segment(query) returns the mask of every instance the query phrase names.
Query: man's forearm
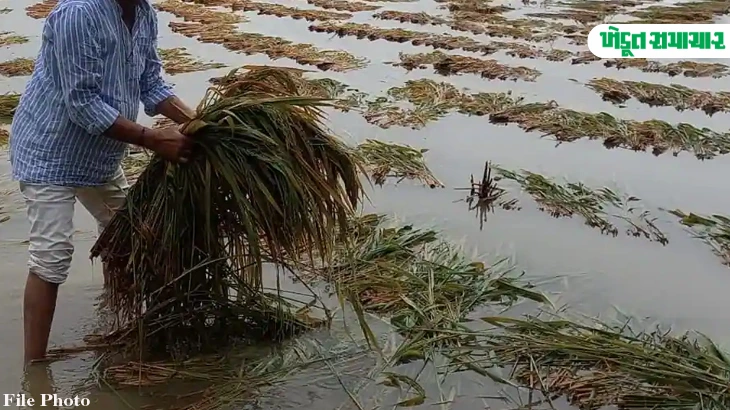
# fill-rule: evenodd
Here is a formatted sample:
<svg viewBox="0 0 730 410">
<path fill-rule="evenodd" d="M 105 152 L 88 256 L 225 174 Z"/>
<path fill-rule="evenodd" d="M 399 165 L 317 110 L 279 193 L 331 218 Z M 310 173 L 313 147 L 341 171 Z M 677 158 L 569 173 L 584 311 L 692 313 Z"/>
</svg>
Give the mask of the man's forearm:
<svg viewBox="0 0 730 410">
<path fill-rule="evenodd" d="M 152 130 L 131 121 L 119 115 L 110 128 L 106 130 L 105 135 L 110 138 L 123 142 L 146 148 L 148 148 L 148 141 L 146 137 L 152 138 Z"/>
<path fill-rule="evenodd" d="M 196 114 L 194 110 L 189 107 L 176 96 L 172 96 L 164 100 L 156 106 L 156 111 L 160 114 L 179 124 L 183 124 L 195 118 Z"/>
</svg>

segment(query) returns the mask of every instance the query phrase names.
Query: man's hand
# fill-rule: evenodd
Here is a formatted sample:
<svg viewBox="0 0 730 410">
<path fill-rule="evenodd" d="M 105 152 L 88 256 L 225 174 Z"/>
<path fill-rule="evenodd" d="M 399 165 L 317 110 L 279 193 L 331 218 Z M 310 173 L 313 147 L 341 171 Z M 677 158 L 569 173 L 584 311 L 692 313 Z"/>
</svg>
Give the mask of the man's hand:
<svg viewBox="0 0 730 410">
<path fill-rule="evenodd" d="M 151 130 L 145 137 L 145 146 L 167 160 L 173 162 L 186 163 L 191 155 L 192 140 L 183 134 L 175 127 L 166 128 Z"/>
</svg>

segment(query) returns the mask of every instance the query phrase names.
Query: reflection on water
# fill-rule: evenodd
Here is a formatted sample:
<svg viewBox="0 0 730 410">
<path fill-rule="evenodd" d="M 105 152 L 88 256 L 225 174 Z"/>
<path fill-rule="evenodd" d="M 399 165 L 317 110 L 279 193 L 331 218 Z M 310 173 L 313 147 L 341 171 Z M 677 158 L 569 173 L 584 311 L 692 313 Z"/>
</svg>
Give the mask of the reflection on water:
<svg viewBox="0 0 730 410">
<path fill-rule="evenodd" d="M 48 400 L 56 395 L 56 388 L 51 369 L 47 364 L 39 363 L 27 367 L 23 378 L 21 392 L 15 397 L 21 397 L 16 402 L 21 409 L 31 403 L 30 408 L 41 407 L 47 407 L 54 410 L 58 408 L 54 404 L 53 400 Z M 27 399 L 31 399 L 34 403 L 29 402 Z"/>
<path fill-rule="evenodd" d="M 24 373 L 19 394 L 22 399 L 26 399 L 25 403 L 16 403 L 18 409 L 41 408 L 54 410 L 67 408 L 80 408 L 112 410 L 137 409 L 146 404 L 136 393 L 116 392 L 109 389 L 105 389 L 88 380 L 88 372 L 86 377 L 77 378 L 67 385 L 68 381 L 57 383 L 54 374 L 60 371 L 49 363 L 36 363 L 27 367 Z M 32 406 L 27 399 L 34 399 Z"/>
</svg>

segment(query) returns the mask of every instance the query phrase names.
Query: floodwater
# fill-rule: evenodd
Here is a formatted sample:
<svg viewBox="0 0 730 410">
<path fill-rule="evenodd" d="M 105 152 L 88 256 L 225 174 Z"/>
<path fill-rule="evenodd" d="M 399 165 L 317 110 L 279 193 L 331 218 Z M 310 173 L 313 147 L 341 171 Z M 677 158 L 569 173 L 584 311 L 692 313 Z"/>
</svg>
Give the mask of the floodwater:
<svg viewBox="0 0 730 410">
<path fill-rule="evenodd" d="M 599 316 L 618 306 L 623 312 L 680 329 L 696 329 L 716 339 L 721 346 L 730 342 L 730 273 L 703 243 L 691 237 L 674 219 L 657 208 L 678 209 L 699 213 L 726 213 L 730 206 L 730 190 L 726 189 L 730 160 L 726 156 L 703 162 L 689 154 L 654 156 L 649 153 L 605 149 L 599 141 L 582 141 L 557 145 L 537 132 L 526 133 L 515 126 L 492 126 L 485 117 L 450 116 L 419 130 L 400 128 L 385 130 L 369 124 L 357 113 L 333 113 L 330 127 L 353 144 L 370 137 L 429 149 L 426 161 L 447 188 L 431 189 L 407 182 L 371 190 L 368 208 L 422 226 L 434 226 L 488 260 L 509 255 L 519 269 L 536 278 L 567 277 L 553 288 L 557 304 L 568 304 L 573 311 Z M 311 44 L 323 49 L 341 49 L 370 60 L 368 67 L 348 73 L 314 73 L 340 80 L 360 90 L 376 95 L 409 79 L 432 78 L 477 91 L 508 91 L 532 101 L 556 100 L 563 107 L 592 112 L 604 111 L 622 118 L 642 120 L 661 119 L 671 123 L 686 122 L 720 131 L 726 130 L 730 115 L 717 114 L 710 118 L 698 111 L 678 112 L 671 108 L 651 108 L 631 100 L 621 108 L 602 101 L 600 96 L 579 83 L 599 77 L 681 84 L 703 90 L 728 91 L 730 80 L 677 77 L 606 68 L 599 64 L 580 66 L 542 60 L 517 59 L 495 54 L 503 63 L 532 67 L 543 73 L 535 83 L 485 80 L 469 74 L 444 78 L 424 69 L 408 73 L 383 63 L 397 60 L 399 52 L 430 52 L 431 48 L 337 37 L 307 31 L 308 22 L 246 13 L 251 21 L 240 25 L 242 29 Z M 465 192 L 453 189 L 468 186 L 470 174 L 480 175 L 487 159 L 509 169 L 525 169 L 553 177 L 585 182 L 589 186 L 609 186 L 641 198 L 660 218 L 659 226 L 671 240 L 667 246 L 621 235 L 614 239 L 584 225 L 580 219 L 555 219 L 523 201 L 523 211 L 496 211 L 480 231 L 478 221 L 462 201 Z M 21 205 L 0 228 L 0 327 L 0 360 L 6 369 L 0 377 L 0 394 L 16 393 L 22 387 L 22 331 L 21 306 L 25 275 L 27 226 Z M 86 258 L 96 235 L 91 217 L 80 206 L 77 215 L 76 255 L 68 282 L 61 289 L 50 345 L 74 344 L 99 327 L 94 305 L 101 286 L 101 270 Z M 95 409 L 137 408 L 144 402 L 133 391 L 122 396 L 95 386 L 90 375 L 94 357 L 88 354 L 49 364 L 50 376 L 32 374 L 33 389 L 56 389 L 57 394 L 89 396 Z M 201 43 L 171 32 L 167 22 L 181 20 L 160 12 L 160 48 L 186 47 L 193 55 L 234 66 L 249 64 L 297 65 L 287 58 L 273 62 L 263 55 L 246 56 L 228 52 L 222 46 Z M 0 29 L 32 38 L 30 43 L 0 49 L 0 62 L 17 57 L 36 57 L 42 23 L 25 16 L 24 8 L 33 2 L 26 0 L 0 0 L 0 6 L 12 9 L 9 14 L 0 14 Z M 259 403 L 259 408 L 336 408 L 346 397 L 333 385 L 329 394 L 305 383 L 291 384 L 294 394 L 280 387 L 276 394 Z M 170 76 L 179 95 L 192 105 L 201 99 L 210 77 L 227 73 L 226 69 Z M 372 19 L 369 12 L 361 12 L 352 20 L 382 27 L 400 27 L 462 35 L 449 30 Z M 413 3 L 383 3 L 383 10 L 424 11 L 434 14 L 443 13 L 433 1 L 423 0 Z M 0 93 L 23 90 L 25 79 L 0 78 Z M 454 409 L 484 408 L 480 401 L 466 398 L 455 401 Z M 302 0 L 277 2 L 301 8 L 313 8 Z M 4 153 L 0 158 L 0 176 L 10 172 Z M 540 5 L 524 6 L 521 1 L 507 1 L 507 6 L 540 9 Z M 1 188 L 15 186 L 5 178 Z M 150 119 L 141 114 L 141 122 L 152 124 Z"/>
</svg>

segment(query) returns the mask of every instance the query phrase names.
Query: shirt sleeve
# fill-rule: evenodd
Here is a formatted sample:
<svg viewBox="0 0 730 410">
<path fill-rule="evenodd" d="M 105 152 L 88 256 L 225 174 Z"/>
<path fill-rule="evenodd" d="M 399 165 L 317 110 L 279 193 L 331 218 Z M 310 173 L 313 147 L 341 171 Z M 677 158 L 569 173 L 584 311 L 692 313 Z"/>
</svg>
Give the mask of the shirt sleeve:
<svg viewBox="0 0 730 410">
<path fill-rule="evenodd" d="M 70 4 L 65 7 L 60 8 L 54 13 L 52 26 L 54 33 L 53 46 L 58 64 L 61 86 L 64 99 L 71 120 L 93 135 L 100 135 L 109 129 L 120 115 L 119 111 L 103 101 L 101 97 L 102 71 L 101 48 L 98 41 L 93 16 L 81 5 Z"/>
<path fill-rule="evenodd" d="M 152 32 L 154 40 L 150 43 L 150 47 L 146 51 L 145 67 L 140 80 L 140 91 L 141 101 L 144 106 L 145 112 L 150 117 L 154 116 L 158 114 L 156 107 L 163 101 L 174 95 L 172 88 L 162 77 L 162 63 L 157 50 L 157 19 L 153 12 L 152 18 L 153 24 Z"/>
</svg>

